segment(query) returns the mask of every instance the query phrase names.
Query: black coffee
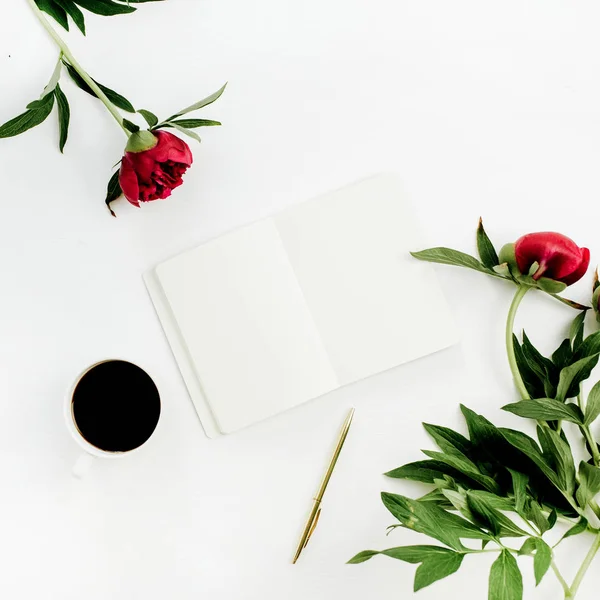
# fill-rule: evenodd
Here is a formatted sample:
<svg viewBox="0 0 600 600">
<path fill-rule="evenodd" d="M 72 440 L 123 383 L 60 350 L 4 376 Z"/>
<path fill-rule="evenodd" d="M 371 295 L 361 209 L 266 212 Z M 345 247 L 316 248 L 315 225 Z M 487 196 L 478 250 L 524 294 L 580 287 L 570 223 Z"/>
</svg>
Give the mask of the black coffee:
<svg viewBox="0 0 600 600">
<path fill-rule="evenodd" d="M 156 386 L 148 374 L 138 366 L 124 361 L 107 361 L 92 368 L 82 377 L 75 389 L 72 399 L 72 410 L 75 423 L 82 436 L 92 445 L 102 450 L 113 452 L 126 452 L 141 446 L 152 434 L 159 420 L 161 408 L 159 394 Z"/>
</svg>

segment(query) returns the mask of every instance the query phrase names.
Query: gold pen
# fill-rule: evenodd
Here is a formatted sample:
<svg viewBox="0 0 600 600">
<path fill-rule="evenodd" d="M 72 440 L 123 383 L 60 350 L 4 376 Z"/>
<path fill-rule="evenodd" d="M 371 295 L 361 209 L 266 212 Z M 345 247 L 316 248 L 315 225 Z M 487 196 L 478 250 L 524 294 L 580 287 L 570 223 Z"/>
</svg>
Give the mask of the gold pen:
<svg viewBox="0 0 600 600">
<path fill-rule="evenodd" d="M 351 425 L 355 410 L 353 407 L 345 420 L 329 465 L 317 492 L 306 524 L 301 537 L 292 563 L 295 564 L 303 550 L 307 545 L 314 530 L 318 522 L 321 512 L 321 502 L 330 479 L 337 462 Z"/>
</svg>

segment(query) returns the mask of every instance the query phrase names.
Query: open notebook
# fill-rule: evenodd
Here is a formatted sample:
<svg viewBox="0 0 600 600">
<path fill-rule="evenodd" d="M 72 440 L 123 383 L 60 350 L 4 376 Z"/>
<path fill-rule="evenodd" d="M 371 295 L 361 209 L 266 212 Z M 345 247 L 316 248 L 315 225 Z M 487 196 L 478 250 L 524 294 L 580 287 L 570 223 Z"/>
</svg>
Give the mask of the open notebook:
<svg viewBox="0 0 600 600">
<path fill-rule="evenodd" d="M 234 431 L 343 386 L 451 345 L 456 339 L 455 327 L 430 266 L 411 258 L 408 251 L 422 247 L 421 236 L 397 179 L 391 175 L 379 175 L 291 208 L 274 217 L 247 226 L 165 261 L 144 277 L 206 434 L 210 437 Z"/>
</svg>

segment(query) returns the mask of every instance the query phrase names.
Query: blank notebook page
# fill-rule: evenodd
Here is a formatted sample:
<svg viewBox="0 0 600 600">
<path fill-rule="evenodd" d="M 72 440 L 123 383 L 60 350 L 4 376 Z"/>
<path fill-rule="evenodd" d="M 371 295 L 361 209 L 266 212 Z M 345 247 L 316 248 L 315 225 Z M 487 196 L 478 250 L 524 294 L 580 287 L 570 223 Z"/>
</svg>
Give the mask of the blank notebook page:
<svg viewBox="0 0 600 600">
<path fill-rule="evenodd" d="M 273 220 L 268 219 L 219 238 L 157 266 L 156 273 L 192 362 L 206 398 L 221 432 L 228 433 L 332 390 L 339 386 Z"/>
<path fill-rule="evenodd" d="M 392 175 L 380 175 L 362 181 L 322 197 L 292 207 L 275 218 L 278 230 L 335 372 L 341 385 L 356 381 L 451 345 L 457 338 L 450 311 L 443 299 L 431 266 L 410 257 L 410 251 L 421 248 L 424 241 L 397 178 Z"/>
</svg>

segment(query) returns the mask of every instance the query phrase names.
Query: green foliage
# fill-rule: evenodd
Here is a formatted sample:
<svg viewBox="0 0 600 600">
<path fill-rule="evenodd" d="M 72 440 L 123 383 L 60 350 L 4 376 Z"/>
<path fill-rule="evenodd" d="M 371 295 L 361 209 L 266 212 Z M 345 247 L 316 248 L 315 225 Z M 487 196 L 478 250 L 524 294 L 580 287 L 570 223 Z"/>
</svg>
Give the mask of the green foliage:
<svg viewBox="0 0 600 600">
<path fill-rule="evenodd" d="M 161 1 L 163 0 L 34 0 L 40 10 L 44 11 L 65 29 L 69 30 L 69 16 L 84 35 L 86 34 L 84 14 L 81 9 L 103 16 L 111 16 L 135 12 L 136 8 L 130 4 Z"/>
</svg>

